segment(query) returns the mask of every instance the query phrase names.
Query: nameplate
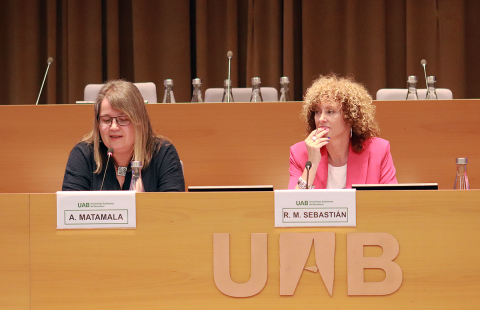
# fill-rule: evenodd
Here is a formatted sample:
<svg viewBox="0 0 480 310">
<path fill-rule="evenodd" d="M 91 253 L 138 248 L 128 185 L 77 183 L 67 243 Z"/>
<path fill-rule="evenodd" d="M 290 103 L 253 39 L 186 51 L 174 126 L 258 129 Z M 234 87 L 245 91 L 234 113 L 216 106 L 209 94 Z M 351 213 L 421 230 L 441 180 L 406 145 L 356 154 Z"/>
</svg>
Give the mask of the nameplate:
<svg viewBox="0 0 480 310">
<path fill-rule="evenodd" d="M 329 190 L 320 189 L 316 190 L 275 190 L 274 194 L 275 214 L 275 227 L 356 227 L 356 191 L 352 189 L 335 189 Z"/>
<path fill-rule="evenodd" d="M 59 191 L 57 194 L 57 229 L 84 229 L 107 228 L 136 228 L 136 204 L 134 191 Z"/>
</svg>

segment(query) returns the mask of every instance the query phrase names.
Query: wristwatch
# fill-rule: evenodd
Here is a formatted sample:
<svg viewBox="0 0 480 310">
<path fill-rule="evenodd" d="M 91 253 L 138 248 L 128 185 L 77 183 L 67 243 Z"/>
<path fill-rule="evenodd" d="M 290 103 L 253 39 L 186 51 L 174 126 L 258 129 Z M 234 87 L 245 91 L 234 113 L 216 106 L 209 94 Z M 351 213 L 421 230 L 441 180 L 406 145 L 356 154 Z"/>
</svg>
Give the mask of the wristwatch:
<svg viewBox="0 0 480 310">
<path fill-rule="evenodd" d="M 303 177 L 299 177 L 297 184 L 299 189 L 307 189 L 307 182 L 306 181 L 301 178 Z M 312 185 L 308 187 L 310 189 L 314 189 L 315 187 L 316 186 Z"/>
</svg>

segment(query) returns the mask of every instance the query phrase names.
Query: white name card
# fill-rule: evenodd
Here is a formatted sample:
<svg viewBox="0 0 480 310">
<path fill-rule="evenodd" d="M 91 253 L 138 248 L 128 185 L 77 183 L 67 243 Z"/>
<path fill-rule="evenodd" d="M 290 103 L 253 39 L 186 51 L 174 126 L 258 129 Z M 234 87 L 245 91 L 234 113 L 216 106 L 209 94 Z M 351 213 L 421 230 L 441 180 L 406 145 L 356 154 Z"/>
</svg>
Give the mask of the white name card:
<svg viewBox="0 0 480 310">
<path fill-rule="evenodd" d="M 59 191 L 57 194 L 57 229 L 81 229 L 104 228 L 136 228 L 136 210 L 135 191 Z"/>
<path fill-rule="evenodd" d="M 320 189 L 316 190 L 275 190 L 274 194 L 275 212 L 275 227 L 356 227 L 356 190 L 352 189 Z"/>
</svg>

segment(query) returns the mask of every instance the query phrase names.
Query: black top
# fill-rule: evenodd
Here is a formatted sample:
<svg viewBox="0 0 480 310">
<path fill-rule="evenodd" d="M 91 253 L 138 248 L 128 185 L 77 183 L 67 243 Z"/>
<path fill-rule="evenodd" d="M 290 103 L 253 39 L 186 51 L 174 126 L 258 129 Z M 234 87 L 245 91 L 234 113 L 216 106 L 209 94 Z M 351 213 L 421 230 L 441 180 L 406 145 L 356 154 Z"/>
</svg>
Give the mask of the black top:
<svg viewBox="0 0 480 310">
<path fill-rule="evenodd" d="M 185 191 L 185 184 L 182 166 L 177 152 L 174 146 L 170 142 L 163 141 L 160 149 L 156 152 L 147 168 L 142 169 L 142 179 L 145 192 L 162 192 Z M 81 142 L 74 147 L 71 152 L 67 164 L 62 187 L 62 191 L 80 190 L 84 191 L 93 190 L 100 190 L 105 170 L 106 156 L 105 157 L 102 171 L 98 174 L 94 173 L 96 169 L 96 164 L 94 158 L 93 145 L 86 142 Z M 117 179 L 112 158 L 110 158 L 102 190 L 129 190 L 131 179 L 131 169 L 128 169 L 122 189 Z M 104 147 L 106 155 L 106 147 L 102 144 L 102 151 Z"/>
</svg>

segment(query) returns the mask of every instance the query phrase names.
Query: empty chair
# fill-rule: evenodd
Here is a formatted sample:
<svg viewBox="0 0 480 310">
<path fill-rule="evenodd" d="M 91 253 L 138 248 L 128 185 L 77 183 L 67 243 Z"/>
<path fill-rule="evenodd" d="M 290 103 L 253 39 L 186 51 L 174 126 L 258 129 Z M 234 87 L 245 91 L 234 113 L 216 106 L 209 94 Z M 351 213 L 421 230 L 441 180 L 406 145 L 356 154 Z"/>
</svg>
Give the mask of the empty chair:
<svg viewBox="0 0 480 310">
<path fill-rule="evenodd" d="M 104 85 L 105 84 L 87 84 L 84 90 L 84 101 L 95 101 L 98 94 L 100 90 Z"/>
<path fill-rule="evenodd" d="M 158 103 L 157 99 L 157 95 L 156 86 L 153 82 L 146 82 L 142 83 L 134 83 L 134 85 L 138 88 L 144 99 L 146 101 L 149 103 Z"/>
<path fill-rule="evenodd" d="M 232 88 L 232 93 L 234 102 L 250 102 L 251 92 L 252 94 L 252 88 Z M 205 93 L 205 102 L 222 102 L 223 93 L 225 88 L 208 88 Z M 264 102 L 278 102 L 278 92 L 276 88 L 270 87 L 261 87 L 262 98 Z"/>
<path fill-rule="evenodd" d="M 376 96 L 376 100 L 405 100 L 409 89 L 399 89 L 387 88 L 378 90 Z M 453 94 L 451 90 L 444 88 L 436 88 L 436 91 L 438 99 L 453 99 Z M 417 89 L 418 99 L 422 100 L 426 98 L 426 89 Z"/>
<path fill-rule="evenodd" d="M 153 82 L 147 82 L 143 83 L 133 83 L 139 90 L 144 100 L 150 103 L 157 103 L 157 99 L 156 86 Z M 84 101 L 95 101 L 96 98 L 100 90 L 104 84 L 87 84 L 84 90 Z"/>
</svg>

